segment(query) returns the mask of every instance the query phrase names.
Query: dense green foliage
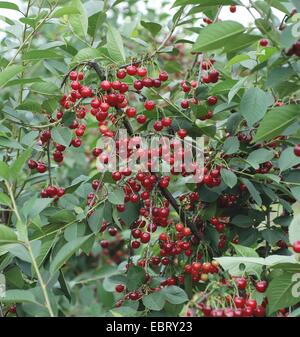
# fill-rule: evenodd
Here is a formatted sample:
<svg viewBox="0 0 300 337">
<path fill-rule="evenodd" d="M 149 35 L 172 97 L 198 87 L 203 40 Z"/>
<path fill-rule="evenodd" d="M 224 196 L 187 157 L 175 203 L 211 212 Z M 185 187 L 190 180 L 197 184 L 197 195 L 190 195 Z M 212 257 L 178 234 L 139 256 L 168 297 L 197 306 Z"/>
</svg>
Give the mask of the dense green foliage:
<svg viewBox="0 0 300 337">
<path fill-rule="evenodd" d="M 19 5 L 12 2 L 0 2 L 0 7 L 18 13 L 19 19 L 0 16 L 6 30 L 1 36 L 0 77 L 0 195 L 1 213 L 0 236 L 0 272 L 5 276 L 6 292 L 0 294 L 0 312 L 1 316 L 238 316 L 300 316 L 300 289 L 300 207 L 299 91 L 300 87 L 299 1 L 279 0 L 251 1 L 248 7 L 239 1 L 223 0 L 188 0 L 164 1 L 159 11 L 148 7 L 148 1 L 71 0 L 28 0 Z M 186 183 L 185 174 L 99 172 L 97 167 L 104 135 L 113 138 L 125 127 L 130 136 L 166 135 L 179 143 L 186 135 L 205 138 L 205 176 L 201 183 Z M 253 15 L 253 23 L 247 27 L 233 20 L 243 10 Z M 220 12 L 227 13 L 230 19 L 219 21 Z M 282 23 L 274 13 L 275 9 L 284 14 Z"/>
</svg>

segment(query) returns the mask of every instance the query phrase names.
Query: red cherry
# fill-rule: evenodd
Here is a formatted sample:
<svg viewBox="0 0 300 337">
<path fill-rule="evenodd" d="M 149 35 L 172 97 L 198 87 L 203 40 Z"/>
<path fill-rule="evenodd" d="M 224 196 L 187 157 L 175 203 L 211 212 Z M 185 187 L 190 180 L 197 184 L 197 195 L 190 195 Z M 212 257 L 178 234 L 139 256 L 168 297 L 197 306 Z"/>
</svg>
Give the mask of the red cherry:
<svg viewBox="0 0 300 337">
<path fill-rule="evenodd" d="M 181 103 L 181 107 L 184 109 L 188 109 L 189 108 L 189 104 L 188 100 L 183 100 Z"/>
<path fill-rule="evenodd" d="M 164 127 L 168 127 L 171 126 L 172 122 L 172 119 L 169 117 L 165 117 L 163 118 L 162 119 L 162 124 Z"/>
<path fill-rule="evenodd" d="M 118 181 L 121 180 L 122 176 L 120 172 L 118 171 L 112 173 L 112 178 L 114 181 Z"/>
<path fill-rule="evenodd" d="M 233 298 L 236 307 L 239 308 L 244 308 L 245 304 L 245 299 L 241 297 L 234 297 L 234 300 Z"/>
<path fill-rule="evenodd" d="M 300 253 L 300 241 L 296 241 L 293 245 L 292 247 L 295 253 Z"/>
<path fill-rule="evenodd" d="M 145 109 L 149 111 L 153 110 L 155 107 L 155 103 L 152 101 L 146 101 L 144 104 Z"/>
<path fill-rule="evenodd" d="M 70 85 L 73 90 L 78 90 L 82 87 L 81 86 L 80 82 L 76 81 L 72 81 Z"/>
<path fill-rule="evenodd" d="M 258 281 L 255 286 L 256 290 L 261 293 L 264 293 L 266 290 L 268 285 L 267 281 Z"/>
<path fill-rule="evenodd" d="M 154 87 L 159 88 L 161 85 L 161 80 L 159 79 L 154 79 L 152 83 Z"/>
<path fill-rule="evenodd" d="M 126 110 L 126 114 L 128 118 L 130 118 L 135 117 L 137 112 L 136 109 L 137 108 L 132 107 L 128 107 Z"/>
<path fill-rule="evenodd" d="M 141 234 L 142 233 L 140 229 L 133 229 L 132 232 L 132 236 L 136 239 L 140 238 Z"/>
<path fill-rule="evenodd" d="M 124 93 L 128 91 L 129 90 L 129 86 L 125 83 L 121 83 L 120 90 L 119 88 L 120 93 Z"/>
<path fill-rule="evenodd" d="M 60 197 L 64 195 L 65 193 L 65 192 L 64 188 L 57 188 L 57 196 Z"/>
<path fill-rule="evenodd" d="M 98 190 L 100 184 L 99 180 L 93 180 L 92 183 L 92 187 L 94 190 Z"/>
<path fill-rule="evenodd" d="M 150 233 L 146 232 L 143 232 L 141 235 L 140 239 L 143 244 L 144 242 L 144 244 L 149 242 L 150 240 Z"/>
<path fill-rule="evenodd" d="M 143 77 L 147 75 L 147 69 L 145 68 L 138 68 L 137 70 L 137 74 L 139 77 Z"/>
<path fill-rule="evenodd" d="M 42 163 L 38 163 L 36 168 L 39 173 L 43 173 L 47 171 L 47 169 L 46 165 Z"/>
<path fill-rule="evenodd" d="M 177 232 L 182 232 L 182 231 L 184 227 L 182 223 L 178 223 L 178 225 L 177 223 L 175 227 Z"/>
<path fill-rule="evenodd" d="M 63 159 L 63 155 L 60 151 L 56 150 L 53 154 L 53 157 L 54 161 L 59 163 L 62 162 L 64 158 Z"/>
<path fill-rule="evenodd" d="M 80 138 L 74 138 L 73 140 L 72 138 L 71 145 L 75 147 L 80 147 L 81 146 L 81 142 L 82 143 Z"/>
<path fill-rule="evenodd" d="M 127 74 L 125 70 L 124 69 L 120 69 L 119 71 L 118 69 L 117 76 L 119 79 L 124 79 L 125 78 Z"/>
<path fill-rule="evenodd" d="M 167 81 L 168 79 L 168 73 L 165 71 L 161 71 L 163 72 L 160 72 L 159 76 L 159 80 L 162 81 Z"/>
<path fill-rule="evenodd" d="M 137 194 L 132 194 L 130 197 L 130 201 L 133 203 L 138 203 L 139 199 L 139 195 Z"/>
<path fill-rule="evenodd" d="M 41 139 L 42 143 L 44 143 L 48 142 L 51 138 L 51 132 L 50 130 L 46 130 L 42 132 L 41 131 L 40 137 L 40 141 Z"/>
<path fill-rule="evenodd" d="M 84 73 L 83 72 L 79 72 L 78 75 L 78 80 L 83 80 L 84 78 Z"/>
<path fill-rule="evenodd" d="M 180 129 L 177 133 L 180 138 L 183 139 L 187 136 L 187 131 L 184 129 Z"/>
<path fill-rule="evenodd" d="M 257 307 L 257 303 L 255 299 L 248 299 L 246 302 L 246 306 L 252 308 L 253 310 Z"/>
<path fill-rule="evenodd" d="M 107 240 L 103 240 L 99 242 L 101 243 L 100 244 L 103 249 L 104 247 L 104 249 L 109 247 L 109 241 Z"/>
<path fill-rule="evenodd" d="M 137 116 L 136 119 L 139 124 L 143 124 L 147 121 L 147 117 L 145 115 L 141 114 Z"/>
<path fill-rule="evenodd" d="M 70 81 L 71 80 L 73 81 L 77 80 L 78 75 L 76 71 L 71 71 L 69 74 Z"/>
<path fill-rule="evenodd" d="M 124 285 L 120 284 L 118 284 L 118 286 L 117 284 L 115 288 L 116 292 L 120 293 L 124 291 L 125 287 Z"/>
<path fill-rule="evenodd" d="M 32 169 L 36 169 L 38 165 L 36 161 L 31 159 L 27 161 L 29 162 L 27 163 L 29 168 Z"/>
<path fill-rule="evenodd" d="M 153 124 L 153 128 L 157 131 L 159 132 L 160 131 L 163 129 L 163 126 L 161 121 L 157 121 Z"/>
<path fill-rule="evenodd" d="M 294 154 L 298 157 L 300 157 L 300 144 L 296 144 L 298 145 L 295 145 L 294 150 Z"/>
<path fill-rule="evenodd" d="M 135 80 L 133 85 L 135 89 L 139 91 L 143 88 L 143 84 L 142 81 L 138 80 Z"/>
<path fill-rule="evenodd" d="M 111 87 L 115 90 L 120 90 L 121 86 L 122 83 L 118 80 L 115 81 L 111 83 Z"/>
<path fill-rule="evenodd" d="M 98 148 L 94 148 L 92 152 L 93 154 L 93 156 L 97 157 L 102 153 L 102 149 Z"/>
<path fill-rule="evenodd" d="M 189 227 L 184 227 L 186 228 L 183 228 L 182 232 L 185 237 L 186 235 L 186 237 L 191 235 L 191 231 Z"/>
<path fill-rule="evenodd" d="M 253 311 L 253 315 L 256 317 L 265 317 L 266 313 L 266 312 L 265 308 L 261 305 L 258 305 L 256 309 Z"/>
<path fill-rule="evenodd" d="M 235 5 L 231 5 L 230 7 L 230 11 L 231 13 L 235 13 L 237 9 Z"/>
<path fill-rule="evenodd" d="M 148 77 L 143 79 L 142 78 L 142 82 L 143 86 L 148 87 L 152 87 L 153 83 L 153 79 Z"/>
<path fill-rule="evenodd" d="M 110 90 L 111 87 L 111 83 L 109 81 L 105 80 L 103 81 L 102 81 L 100 85 L 103 90 L 106 91 Z"/>
<path fill-rule="evenodd" d="M 268 46 L 269 42 L 267 39 L 261 39 L 259 43 L 260 43 L 260 46 L 264 47 Z"/>
<path fill-rule="evenodd" d="M 217 103 L 218 99 L 216 96 L 210 96 L 209 98 L 208 96 L 207 103 L 210 105 L 215 105 Z"/>
<path fill-rule="evenodd" d="M 138 241 L 132 241 L 131 243 L 131 247 L 134 249 L 138 249 L 140 246 L 140 242 Z"/>
<path fill-rule="evenodd" d="M 54 197 L 57 195 L 57 188 L 54 186 L 48 186 L 46 190 L 49 197 L 53 198 Z"/>
<path fill-rule="evenodd" d="M 116 228 L 115 227 L 111 227 L 108 229 L 108 234 L 109 232 L 110 236 L 115 236 L 117 233 L 118 232 Z"/>
<path fill-rule="evenodd" d="M 165 265 L 166 266 L 170 264 L 170 259 L 167 257 L 163 257 L 161 260 L 162 265 Z"/>
<path fill-rule="evenodd" d="M 243 277 L 239 278 L 238 278 L 235 280 L 238 287 L 238 288 L 243 290 L 244 289 L 247 287 L 247 280 Z"/>
<path fill-rule="evenodd" d="M 131 76 L 134 76 L 137 72 L 137 67 L 133 65 L 131 65 L 126 68 L 127 73 Z"/>
<path fill-rule="evenodd" d="M 91 97 L 93 93 L 91 89 L 91 88 L 84 86 L 83 85 L 80 89 L 80 93 L 82 97 Z"/>
</svg>

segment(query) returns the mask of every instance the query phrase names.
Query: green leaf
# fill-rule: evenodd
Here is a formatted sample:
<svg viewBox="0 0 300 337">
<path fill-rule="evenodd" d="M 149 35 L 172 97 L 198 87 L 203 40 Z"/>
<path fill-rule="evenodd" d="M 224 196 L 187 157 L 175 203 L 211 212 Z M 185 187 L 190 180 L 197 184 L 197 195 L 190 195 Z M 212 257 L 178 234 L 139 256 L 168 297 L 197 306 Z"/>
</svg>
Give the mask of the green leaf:
<svg viewBox="0 0 300 337">
<path fill-rule="evenodd" d="M 270 95 L 258 88 L 252 88 L 247 90 L 242 98 L 240 106 L 240 111 L 242 115 L 247 121 L 248 125 L 251 126 L 263 118 L 266 112 L 268 107 L 273 102 L 270 102 Z"/>
<path fill-rule="evenodd" d="M 107 14 L 104 12 L 98 12 L 88 18 L 88 34 L 94 38 L 99 31 L 101 26 L 102 26 L 105 21 L 107 17 Z"/>
<path fill-rule="evenodd" d="M 112 59 L 118 63 L 124 63 L 126 58 L 122 38 L 118 30 L 112 26 L 110 25 L 108 26 L 107 37 L 107 48 Z"/>
<path fill-rule="evenodd" d="M 227 257 L 215 257 L 214 259 L 218 261 L 221 265 L 224 270 L 229 272 L 230 274 L 231 275 L 236 276 L 240 276 L 245 275 L 245 273 L 259 276 L 261 273 L 263 265 L 265 265 L 265 260 L 264 258 L 256 257 L 229 257 L 225 256 Z"/>
<path fill-rule="evenodd" d="M 234 37 L 234 39 L 229 39 L 231 40 L 226 41 L 226 45 L 224 46 L 223 53 L 227 53 L 227 54 L 235 52 L 235 54 L 238 50 L 242 50 L 250 46 L 254 43 L 260 39 L 259 35 L 255 35 L 247 34 L 243 33 L 245 34 L 241 34 Z"/>
<path fill-rule="evenodd" d="M 143 268 L 137 266 L 133 266 L 129 268 L 127 275 L 127 279 L 126 286 L 129 291 L 132 291 L 137 289 L 144 283 L 145 279 L 145 273 Z"/>
<path fill-rule="evenodd" d="M 246 247 L 241 245 L 233 244 L 231 242 L 231 244 L 235 250 L 238 256 L 251 257 L 259 257 L 259 256 L 255 250 L 249 247 Z"/>
<path fill-rule="evenodd" d="M 2 70 L 4 71 L 0 72 L 0 88 L 1 88 L 10 80 L 15 76 L 23 71 L 24 67 L 21 65 L 12 65 Z"/>
<path fill-rule="evenodd" d="M 5 294 L 2 298 L 1 296 L 1 302 L 6 304 L 7 303 L 32 303 L 37 304 L 37 302 L 31 290 L 25 290 L 14 289 L 10 290 L 7 290 L 6 289 Z"/>
<path fill-rule="evenodd" d="M 51 82 L 42 82 L 38 83 L 35 83 L 30 86 L 31 90 L 37 93 L 44 95 L 50 95 L 48 96 L 55 95 L 59 95 L 60 91 L 59 87 L 53 83 Z"/>
<path fill-rule="evenodd" d="M 17 236 L 14 230 L 4 225 L 0 225 L 0 244 L 9 243 L 15 243 L 17 240 Z"/>
<path fill-rule="evenodd" d="M 294 217 L 289 227 L 289 240 L 291 244 L 293 244 L 297 241 L 300 241 L 300 214 L 299 214 L 295 216 Z"/>
<path fill-rule="evenodd" d="M 66 127 L 54 127 L 51 134 L 52 135 L 52 139 L 57 143 L 63 145 L 67 147 L 69 146 L 72 139 L 72 133 L 70 129 Z"/>
<path fill-rule="evenodd" d="M 30 157 L 32 152 L 32 148 L 28 148 L 20 154 L 20 155 L 13 163 L 10 168 L 10 173 L 12 177 L 12 178 L 17 179 L 20 174 L 22 169 L 24 165 Z"/>
<path fill-rule="evenodd" d="M 224 153 L 228 154 L 232 154 L 238 152 L 240 145 L 240 143 L 237 137 L 228 137 L 225 141 L 223 147 L 223 149 Z"/>
<path fill-rule="evenodd" d="M 88 219 L 88 224 L 91 229 L 94 233 L 98 233 L 101 227 L 104 215 L 104 205 L 100 205 Z"/>
<path fill-rule="evenodd" d="M 149 31 L 152 35 L 154 37 L 159 33 L 162 28 L 162 26 L 160 24 L 152 22 L 147 22 L 142 20 L 141 23 L 142 26 Z"/>
<path fill-rule="evenodd" d="M 9 206 L 11 205 L 11 201 L 9 197 L 5 193 L 1 192 L 0 193 L 0 204 L 4 205 Z"/>
<path fill-rule="evenodd" d="M 56 53 L 52 50 L 48 50 L 31 50 L 23 54 L 22 59 L 22 60 L 26 61 L 33 60 L 50 59 L 54 59 L 63 58 L 63 56 Z"/>
<path fill-rule="evenodd" d="M 284 171 L 290 168 L 299 164 L 300 164 L 300 157 L 297 157 L 294 153 L 294 149 L 291 147 L 289 147 L 282 152 L 280 157 L 278 161 L 278 165 L 281 171 Z"/>
<path fill-rule="evenodd" d="M 245 215 L 235 215 L 231 221 L 231 223 L 238 227 L 243 228 L 247 228 L 253 226 L 253 221 L 249 216 Z"/>
<path fill-rule="evenodd" d="M 185 302 L 188 301 L 188 297 L 184 290 L 177 286 L 170 286 L 164 288 L 160 291 L 163 296 L 165 297 L 166 301 L 170 302 L 172 304 L 180 304 Z"/>
<path fill-rule="evenodd" d="M 250 56 L 246 54 L 240 54 L 242 55 L 237 55 L 233 57 L 233 58 L 228 61 L 228 63 L 227 63 L 225 68 L 227 69 L 228 67 L 230 70 L 231 66 L 232 66 L 238 63 L 241 63 L 242 61 L 249 60 L 250 58 Z"/>
<path fill-rule="evenodd" d="M 233 39 L 236 36 L 244 32 L 245 28 L 239 23 L 234 21 L 220 21 L 202 28 L 199 34 L 197 39 L 194 44 L 193 49 L 194 52 L 201 52 L 214 50 L 222 47 L 226 47 L 226 43 Z"/>
<path fill-rule="evenodd" d="M 278 309 L 283 308 L 289 307 L 299 302 L 300 274 L 298 273 L 290 273 L 286 271 L 285 272 L 271 280 L 267 289 L 266 294 L 268 301 L 268 313 L 271 314 L 278 310 Z"/>
<path fill-rule="evenodd" d="M 9 180 L 10 176 L 10 170 L 9 166 L 5 163 L 6 162 L 0 161 L 0 178 L 4 179 L 5 180 Z"/>
<path fill-rule="evenodd" d="M 289 126 L 295 121 L 298 115 L 299 108 L 298 105 L 285 105 L 281 107 L 276 107 L 269 111 L 266 115 L 261 122 L 254 139 L 255 142 L 259 142 L 265 140 L 269 140 L 279 135 Z"/>
<path fill-rule="evenodd" d="M 19 7 L 14 3 L 4 1 L 0 1 L 0 8 L 9 9 L 13 10 L 20 11 Z"/>
<path fill-rule="evenodd" d="M 99 59 L 103 57 L 103 53 L 101 49 L 89 48 L 85 48 L 83 49 L 82 49 L 75 55 L 73 59 L 73 63 L 80 63 L 84 61 L 95 60 Z"/>
<path fill-rule="evenodd" d="M 229 5 L 236 4 L 237 2 L 233 0 L 234 1 L 228 0 L 213 0 L 215 1 L 209 0 L 176 0 L 172 7 L 176 7 L 180 6 L 189 5 L 200 4 L 204 6 L 211 6 L 215 7 L 219 5 Z"/>
<path fill-rule="evenodd" d="M 221 171 L 221 175 L 222 179 L 227 186 L 231 188 L 235 186 L 237 183 L 237 176 L 231 171 L 227 169 L 222 168 Z"/>
<path fill-rule="evenodd" d="M 70 14 L 68 17 L 69 22 L 72 28 L 72 29 L 77 36 L 85 38 L 87 36 L 88 24 L 88 19 L 86 11 L 81 1 L 79 0 L 72 0 L 72 6 L 70 7 L 76 8 L 79 12 L 81 14 Z"/>
<path fill-rule="evenodd" d="M 61 268 L 67 260 L 68 260 L 90 239 L 92 235 L 86 235 L 88 236 L 81 237 L 69 242 L 62 247 L 58 252 L 51 263 L 50 268 L 50 272 L 53 274 Z"/>
<path fill-rule="evenodd" d="M 108 201 L 115 205 L 122 204 L 124 203 L 124 197 L 125 195 L 123 189 L 117 187 L 108 194 Z"/>
<path fill-rule="evenodd" d="M 248 78 L 247 77 L 243 77 L 245 78 L 240 79 L 231 89 L 228 94 L 228 102 L 229 104 L 236 95 L 244 86 Z"/>
<path fill-rule="evenodd" d="M 241 180 L 243 184 L 245 184 L 248 190 L 252 197 L 259 206 L 262 204 L 262 200 L 260 195 L 259 193 L 252 182 L 247 179 L 242 178 Z"/>
<path fill-rule="evenodd" d="M 23 148 L 21 144 L 20 146 L 20 143 L 13 139 L 12 138 L 8 138 L 0 136 L 0 147 L 4 147 L 6 148 L 22 150 Z"/>
<path fill-rule="evenodd" d="M 258 149 L 250 153 L 248 157 L 247 158 L 247 162 L 249 162 L 253 167 L 257 169 L 260 166 L 258 165 L 266 162 L 272 160 L 274 156 L 274 152 L 269 150 L 264 149 L 262 148 L 263 149 Z"/>
<path fill-rule="evenodd" d="M 162 310 L 165 304 L 165 300 L 160 291 L 159 292 L 155 292 L 148 295 L 144 296 L 142 300 L 145 307 L 151 310 L 158 311 Z"/>
<path fill-rule="evenodd" d="M 286 241 L 287 237 L 282 231 L 275 229 L 265 229 L 260 232 L 263 239 L 267 241 L 270 245 L 274 245 L 277 242 L 281 240 Z"/>
<path fill-rule="evenodd" d="M 64 6 L 66 7 L 63 7 L 56 9 L 53 13 L 51 17 L 53 18 L 57 18 L 65 15 L 78 14 L 80 14 L 80 10 L 78 8 L 69 6 Z"/>
<path fill-rule="evenodd" d="M 45 209 L 48 207 L 53 200 L 52 198 L 44 198 L 44 199 L 33 197 L 24 203 L 22 210 L 23 213 L 26 218 L 34 218 L 38 215 Z"/>
<path fill-rule="evenodd" d="M 20 110 L 34 112 L 38 113 L 41 112 L 42 108 L 40 104 L 35 100 L 25 100 L 25 101 L 21 103 L 21 104 L 17 106 L 16 110 Z"/>
<path fill-rule="evenodd" d="M 300 202 L 300 186 L 296 186 L 298 187 L 292 187 L 291 190 L 292 195 L 293 195 L 298 202 Z"/>
</svg>

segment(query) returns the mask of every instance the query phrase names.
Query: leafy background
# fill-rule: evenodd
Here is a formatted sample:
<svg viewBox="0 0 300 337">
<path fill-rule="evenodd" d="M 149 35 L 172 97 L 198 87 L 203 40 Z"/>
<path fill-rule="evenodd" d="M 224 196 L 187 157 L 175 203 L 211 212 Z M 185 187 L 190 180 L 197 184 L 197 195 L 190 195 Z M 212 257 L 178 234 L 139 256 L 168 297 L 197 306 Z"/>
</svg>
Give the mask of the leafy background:
<svg viewBox="0 0 300 337">
<path fill-rule="evenodd" d="M 270 284 L 267 291 L 269 316 L 281 308 L 290 308 L 291 315 L 297 315 L 298 300 L 291 295 L 292 275 L 300 270 L 299 263 L 287 245 L 300 239 L 299 217 L 293 215 L 299 212 L 300 189 L 299 158 L 294 155 L 293 148 L 299 141 L 299 62 L 297 57 L 287 57 L 285 52 L 298 40 L 290 32 L 295 23 L 289 16 L 292 10 L 299 7 L 298 1 L 251 1 L 254 18 L 246 22 L 238 15 L 229 14 L 228 6 L 239 1 L 189 1 L 161 2 L 164 9 L 147 7 L 147 1 L 31 1 L 21 2 L 0 2 L 0 8 L 7 9 L 1 16 L 2 26 L 0 68 L 1 107 L 0 143 L 1 155 L 0 170 L 1 182 L 0 269 L 6 277 L 7 291 L 1 302 L 1 313 L 10 315 L 9 308 L 17 302 L 17 314 L 21 316 L 97 316 L 184 315 L 194 295 L 203 290 L 203 284 L 193 286 L 189 280 L 184 286 L 175 285 L 144 295 L 142 301 L 128 301 L 120 308 L 114 307 L 120 296 L 114 292 L 116 284 L 125 283 L 128 290 L 135 290 L 145 283 L 143 267 L 135 266 L 126 271 L 130 233 L 129 226 L 138 218 L 138 209 L 130 204 L 124 213 L 118 214 L 115 207 L 123 197 L 122 188 L 114 185 L 107 175 L 103 178 L 109 193 L 97 206 L 93 215 L 88 217 L 89 209 L 86 205 L 86 195 L 92 191 L 91 182 L 97 175 L 95 164 L 87 154 L 96 146 L 97 136 L 95 123 L 91 119 L 87 120 L 89 131 L 84 138 L 85 147 L 69 148 L 62 167 L 52 162 L 51 178 L 66 189 L 65 195 L 55 204 L 51 198 L 40 199 L 39 191 L 48 184 L 49 174 L 30 173 L 26 165 L 27 159 L 43 155 L 43 151 L 36 141 L 40 131 L 49 125 L 47 114 L 55 116 L 62 92 L 61 83 L 71 68 L 81 65 L 86 72 L 86 82 L 95 87 L 100 81 L 87 65 L 89 61 L 96 61 L 108 72 L 135 58 L 150 58 L 149 67 L 151 74 L 157 74 L 159 68 L 170 72 L 169 89 L 160 93 L 145 90 L 145 95 L 160 102 L 166 115 L 171 114 L 192 134 L 207 137 L 207 147 L 215 154 L 214 163 L 220 164 L 218 153 L 229 154 L 221 171 L 222 183 L 218 188 L 187 187 L 179 177 L 169 187 L 174 197 L 192 190 L 198 191 L 204 207 L 199 214 L 206 225 L 202 247 L 211 247 L 209 259 L 215 258 L 230 275 L 240 275 L 245 271 L 261 275 L 266 273 Z M 199 120 L 204 111 L 193 106 L 186 115 L 180 107 L 180 101 L 187 97 L 180 89 L 180 82 L 188 74 L 190 80 L 197 80 L 197 69 L 193 68 L 194 53 L 205 52 L 208 57 L 217 57 L 215 67 L 221 74 L 222 80 L 217 84 L 199 88 L 194 95 L 202 100 L 211 95 L 219 96 L 212 122 Z M 99 232 L 104 219 L 119 229 L 118 237 L 107 257 L 98 242 L 110 238 L 108 234 Z M 230 218 L 230 224 L 227 230 L 228 242 L 222 250 L 218 246 L 220 235 L 208 221 L 213 216 Z M 222 193 L 238 194 L 238 187 L 242 182 L 248 190 L 233 208 L 220 208 L 217 200 Z M 57 127 L 53 129 L 53 140 L 67 146 L 72 136 L 68 128 Z M 249 133 L 249 127 L 255 140 L 250 144 L 239 143 L 238 132 Z M 272 160 L 274 170 L 266 174 L 254 173 L 261 164 Z M 221 9 L 223 21 L 203 26 L 202 15 L 214 19 Z M 273 147 L 269 144 L 276 136 L 287 136 Z M 269 47 L 261 48 L 258 42 L 262 38 L 269 39 Z M 142 248 L 131 260 L 136 261 L 145 253 Z M 238 234 L 240 244 L 235 247 L 230 242 Z M 151 270 L 154 280 L 159 279 L 159 271 Z M 152 255 L 158 251 L 154 243 L 159 231 L 153 239 Z M 287 27 L 282 31 L 278 29 L 283 18 Z M 179 221 L 178 214 L 172 209 L 171 217 Z M 282 107 L 275 106 L 276 101 L 285 102 Z M 11 12 L 19 13 L 17 17 L 9 16 Z M 226 138 L 224 126 L 231 136 Z M 138 4 L 143 6 L 142 16 Z M 264 145 L 260 148 L 254 147 L 259 143 Z M 245 13 L 248 9 L 237 7 Z"/>
</svg>

